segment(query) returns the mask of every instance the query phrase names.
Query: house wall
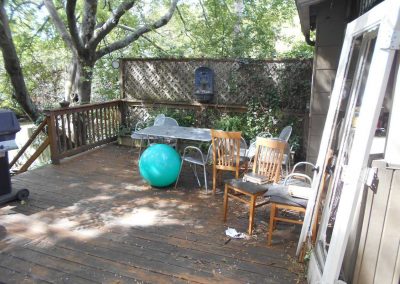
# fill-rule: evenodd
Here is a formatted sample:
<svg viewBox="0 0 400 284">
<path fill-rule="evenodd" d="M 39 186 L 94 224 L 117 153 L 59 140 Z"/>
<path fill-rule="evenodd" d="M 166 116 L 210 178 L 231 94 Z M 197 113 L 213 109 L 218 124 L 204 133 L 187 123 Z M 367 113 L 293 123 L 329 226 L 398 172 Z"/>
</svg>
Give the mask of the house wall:
<svg viewBox="0 0 400 284">
<path fill-rule="evenodd" d="M 346 24 L 349 21 L 346 19 L 347 9 L 347 0 L 333 0 L 327 1 L 315 6 L 316 22 L 316 40 L 314 58 L 313 74 L 310 107 L 310 116 L 308 140 L 307 151 L 307 161 L 315 163 L 317 159 L 322 133 L 324 127 L 325 121 L 329 106 L 330 98 L 333 87 L 339 60 L 341 48 L 343 41 Z"/>
<path fill-rule="evenodd" d="M 373 161 L 372 166 L 378 169 L 379 186 L 376 194 L 369 190 L 366 192 L 365 211 L 360 241 L 360 245 L 357 254 L 357 260 L 352 283 L 357 284 L 388 283 L 395 284 L 399 283 L 400 271 L 400 243 L 399 234 L 400 220 L 398 217 L 400 214 L 400 208 L 397 203 L 400 199 L 400 169 L 387 168 L 387 161 L 383 160 Z"/>
</svg>

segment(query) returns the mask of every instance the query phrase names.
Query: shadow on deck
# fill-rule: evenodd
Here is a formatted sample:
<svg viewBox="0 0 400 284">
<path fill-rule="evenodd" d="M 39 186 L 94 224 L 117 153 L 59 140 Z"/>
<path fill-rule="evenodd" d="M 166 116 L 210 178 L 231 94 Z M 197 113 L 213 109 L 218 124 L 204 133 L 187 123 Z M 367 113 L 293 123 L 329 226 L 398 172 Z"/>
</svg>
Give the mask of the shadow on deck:
<svg viewBox="0 0 400 284">
<path fill-rule="evenodd" d="M 204 189 L 199 190 L 193 176 L 188 170 L 184 174 L 178 189 L 153 189 L 143 182 L 138 172 L 136 161 L 137 155 L 130 153 L 128 148 L 114 145 L 107 146 L 64 161 L 58 166 L 50 165 L 13 177 L 13 187 L 28 187 L 32 195 L 26 203 L 14 202 L 0 208 L 0 281 L 10 283 L 52 282 L 61 283 L 91 283 L 95 282 L 110 283 L 176 283 L 187 282 L 210 283 L 220 282 L 231 283 L 296 283 L 304 281 L 302 268 L 293 259 L 298 234 L 291 226 L 274 234 L 275 245 L 271 248 L 266 247 L 267 206 L 257 209 L 255 234 L 248 240 L 229 240 L 224 232 L 228 225 L 244 233 L 247 229 L 248 209 L 232 201 L 227 225 L 222 222 L 222 195 L 204 195 Z"/>
</svg>

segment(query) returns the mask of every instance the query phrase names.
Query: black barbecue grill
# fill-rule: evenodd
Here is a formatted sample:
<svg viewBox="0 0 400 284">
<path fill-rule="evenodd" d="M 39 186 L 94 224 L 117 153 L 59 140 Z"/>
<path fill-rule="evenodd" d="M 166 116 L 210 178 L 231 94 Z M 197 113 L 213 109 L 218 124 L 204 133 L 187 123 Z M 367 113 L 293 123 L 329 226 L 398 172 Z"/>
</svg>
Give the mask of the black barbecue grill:
<svg viewBox="0 0 400 284">
<path fill-rule="evenodd" d="M 9 167 L 8 155 L 8 151 L 13 150 L 18 148 L 15 142 L 15 134 L 20 130 L 20 126 L 14 112 L 7 110 L 0 110 L 0 204 L 11 201 L 16 199 L 21 200 L 25 200 L 29 195 L 29 191 L 26 189 L 13 190 L 12 188 Z"/>
</svg>

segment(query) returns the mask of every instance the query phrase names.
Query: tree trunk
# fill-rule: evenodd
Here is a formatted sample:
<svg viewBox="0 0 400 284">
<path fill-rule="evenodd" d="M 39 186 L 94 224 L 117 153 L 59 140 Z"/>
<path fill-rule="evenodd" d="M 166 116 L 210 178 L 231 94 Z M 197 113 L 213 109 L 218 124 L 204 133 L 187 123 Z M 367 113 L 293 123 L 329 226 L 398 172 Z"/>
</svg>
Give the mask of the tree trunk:
<svg viewBox="0 0 400 284">
<path fill-rule="evenodd" d="M 90 103 L 91 93 L 92 77 L 93 73 L 94 63 L 85 60 L 79 59 L 77 66 L 78 91 L 79 99 L 80 104 L 85 104 Z"/>
<path fill-rule="evenodd" d="M 68 77 L 66 81 L 65 82 L 65 89 L 64 100 L 69 101 L 71 101 L 71 97 L 72 93 L 76 91 L 76 87 L 77 83 L 76 81 L 77 65 L 76 59 L 72 59 L 72 61 L 69 66 L 67 75 Z"/>
<path fill-rule="evenodd" d="M 6 12 L 4 8 L 4 2 L 0 0 L 0 47 L 2 51 L 4 62 L 5 68 L 10 78 L 15 92 L 14 92 L 13 96 L 17 101 L 32 121 L 36 121 L 38 119 L 39 115 L 37 108 L 34 104 L 29 95 L 26 87 L 20 63 L 13 41 L 10 29 L 8 22 L 8 18 Z"/>
</svg>

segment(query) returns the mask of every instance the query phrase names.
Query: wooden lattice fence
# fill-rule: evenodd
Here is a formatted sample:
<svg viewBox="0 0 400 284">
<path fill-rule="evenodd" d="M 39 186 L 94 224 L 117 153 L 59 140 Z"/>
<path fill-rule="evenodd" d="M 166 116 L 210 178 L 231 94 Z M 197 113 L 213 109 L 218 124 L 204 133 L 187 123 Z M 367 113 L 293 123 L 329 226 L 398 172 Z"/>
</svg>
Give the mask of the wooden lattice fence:
<svg viewBox="0 0 400 284">
<path fill-rule="evenodd" d="M 247 139 L 252 139 L 258 132 L 267 131 L 276 134 L 286 125 L 292 125 L 294 129 L 291 142 L 298 144 L 297 153 L 300 157 L 304 156 L 302 149 L 307 142 L 308 132 L 308 109 L 312 69 L 312 62 L 308 60 L 288 60 L 278 61 L 256 60 L 181 59 L 121 59 L 121 96 L 125 103 L 125 124 L 129 133 L 138 121 L 146 121 L 150 123 L 157 113 L 163 113 L 178 120 L 180 125 L 242 131 L 242 135 Z M 195 69 L 202 66 L 212 68 L 214 75 L 214 97 L 212 101 L 206 104 L 198 103 L 195 99 L 194 93 Z"/>
<path fill-rule="evenodd" d="M 309 96 L 309 88 L 303 86 L 310 83 L 312 63 L 308 60 L 293 60 L 277 61 L 255 60 L 226 60 L 204 59 L 121 59 L 121 66 L 122 98 L 135 101 L 195 103 L 194 92 L 194 72 L 197 67 L 204 66 L 211 68 L 215 75 L 215 93 L 212 103 L 219 105 L 246 105 L 250 98 L 261 97 L 271 89 L 278 89 L 284 85 L 286 90 L 282 90 L 282 96 L 281 100 L 285 108 L 300 109 L 304 110 Z"/>
</svg>

